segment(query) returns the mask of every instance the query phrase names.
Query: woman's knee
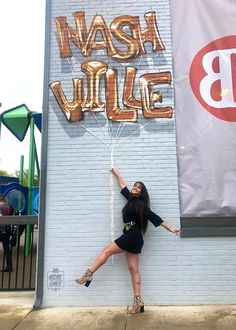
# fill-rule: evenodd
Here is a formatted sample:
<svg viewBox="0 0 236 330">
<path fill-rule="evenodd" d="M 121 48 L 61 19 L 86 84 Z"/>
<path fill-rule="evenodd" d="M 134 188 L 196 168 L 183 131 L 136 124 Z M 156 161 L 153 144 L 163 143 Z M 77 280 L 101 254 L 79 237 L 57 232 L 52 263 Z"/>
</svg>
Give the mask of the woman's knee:
<svg viewBox="0 0 236 330">
<path fill-rule="evenodd" d="M 106 246 L 102 251 L 102 253 L 108 257 L 112 255 L 112 251 L 110 247 L 108 246 Z"/>
</svg>

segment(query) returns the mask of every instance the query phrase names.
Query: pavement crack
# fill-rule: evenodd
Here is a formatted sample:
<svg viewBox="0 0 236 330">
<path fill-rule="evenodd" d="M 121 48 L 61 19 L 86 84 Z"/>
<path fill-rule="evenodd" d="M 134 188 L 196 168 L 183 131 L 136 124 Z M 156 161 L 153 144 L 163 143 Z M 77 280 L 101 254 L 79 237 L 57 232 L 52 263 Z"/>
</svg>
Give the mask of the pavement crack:
<svg viewBox="0 0 236 330">
<path fill-rule="evenodd" d="M 26 318 L 32 311 L 34 309 L 31 309 L 18 323 L 10 330 L 15 330 Z"/>
<path fill-rule="evenodd" d="M 127 328 L 128 318 L 128 314 L 126 314 L 125 323 L 124 330 L 128 329 Z M 128 305 L 127 307 L 127 312 L 128 310 Z"/>
</svg>

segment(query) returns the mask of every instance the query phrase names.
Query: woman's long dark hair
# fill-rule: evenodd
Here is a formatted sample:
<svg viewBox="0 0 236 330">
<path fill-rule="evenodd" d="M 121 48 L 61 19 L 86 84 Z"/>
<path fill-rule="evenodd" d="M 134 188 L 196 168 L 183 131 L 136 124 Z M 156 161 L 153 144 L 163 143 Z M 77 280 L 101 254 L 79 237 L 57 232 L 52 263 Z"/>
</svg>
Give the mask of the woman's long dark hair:
<svg viewBox="0 0 236 330">
<path fill-rule="evenodd" d="M 140 196 L 136 197 L 132 196 L 132 193 L 130 198 L 125 205 L 122 210 L 123 214 L 126 209 L 126 208 L 131 206 L 132 207 L 135 214 L 140 221 L 141 230 L 144 234 L 146 232 L 148 224 L 148 220 L 144 215 L 144 211 L 148 206 L 149 208 L 150 201 L 148 192 L 144 183 L 137 181 L 139 182 L 135 182 L 135 186 L 137 184 L 141 185 L 141 192 Z"/>
</svg>

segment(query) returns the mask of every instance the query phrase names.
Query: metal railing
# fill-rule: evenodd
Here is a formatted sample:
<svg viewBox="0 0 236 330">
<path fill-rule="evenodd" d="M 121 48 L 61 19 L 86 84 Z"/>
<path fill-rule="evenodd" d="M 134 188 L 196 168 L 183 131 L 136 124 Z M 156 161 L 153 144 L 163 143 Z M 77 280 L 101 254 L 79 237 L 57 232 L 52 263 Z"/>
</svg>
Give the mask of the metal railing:
<svg viewBox="0 0 236 330">
<path fill-rule="evenodd" d="M 0 226 L 7 226 L 7 233 L 5 242 L 0 242 L 0 291 L 21 290 L 35 290 L 36 264 L 37 247 L 38 233 L 38 216 L 0 216 Z M 9 270 L 9 259 L 11 259 L 11 265 Z"/>
</svg>

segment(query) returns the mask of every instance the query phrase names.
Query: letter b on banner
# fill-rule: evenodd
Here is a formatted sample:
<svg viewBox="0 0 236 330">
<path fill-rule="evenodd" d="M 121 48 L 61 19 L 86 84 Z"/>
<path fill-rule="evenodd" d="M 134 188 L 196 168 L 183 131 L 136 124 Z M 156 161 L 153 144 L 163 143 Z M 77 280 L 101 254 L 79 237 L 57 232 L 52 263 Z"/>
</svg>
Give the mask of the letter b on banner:
<svg viewBox="0 0 236 330">
<path fill-rule="evenodd" d="M 192 90 L 194 94 L 203 107 L 213 115 L 220 119 L 227 121 L 236 122 L 236 36 L 228 36 L 216 40 L 210 43 L 201 49 L 193 59 L 190 70 L 190 82 Z"/>
</svg>

